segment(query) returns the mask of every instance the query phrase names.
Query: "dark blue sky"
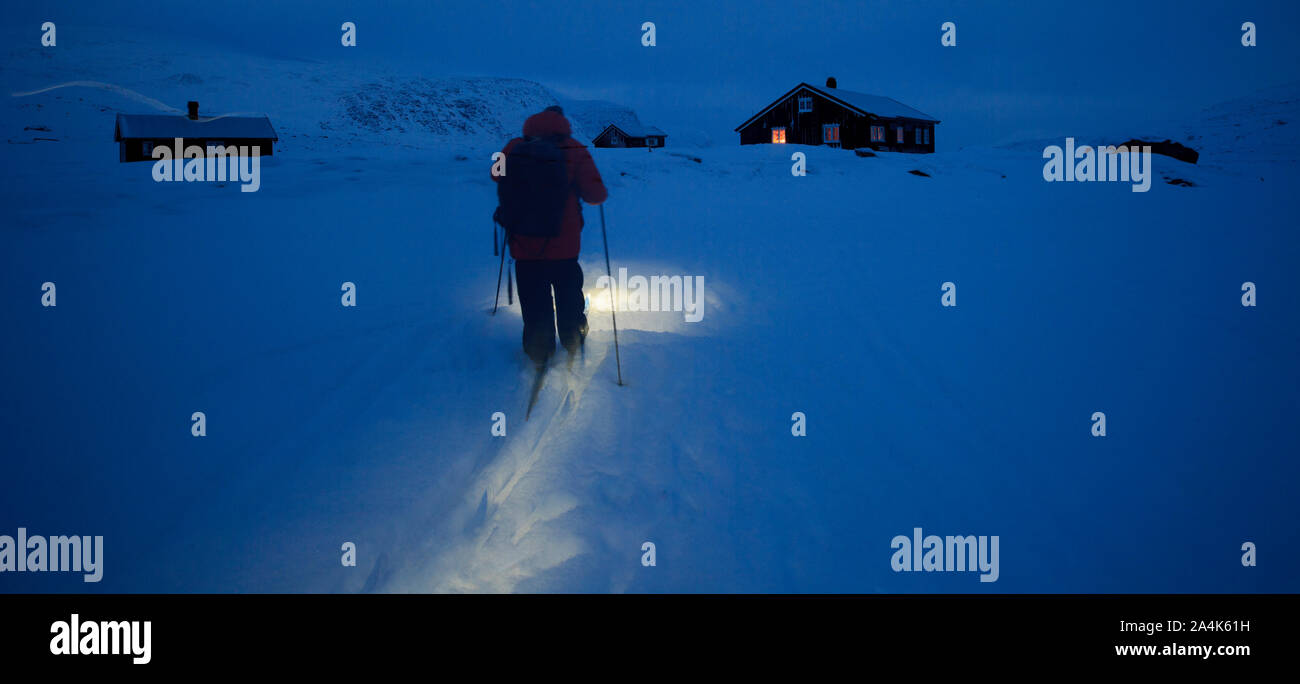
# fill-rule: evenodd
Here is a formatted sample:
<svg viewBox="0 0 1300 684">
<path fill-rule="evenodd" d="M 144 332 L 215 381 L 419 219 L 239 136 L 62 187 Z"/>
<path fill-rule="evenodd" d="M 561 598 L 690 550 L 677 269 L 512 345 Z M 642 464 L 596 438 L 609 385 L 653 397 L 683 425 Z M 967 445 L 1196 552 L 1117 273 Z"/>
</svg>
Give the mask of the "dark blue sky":
<svg viewBox="0 0 1300 684">
<path fill-rule="evenodd" d="M 198 3 L 179 0 L 95 0 L 6 10 L 33 23 L 52 17 L 70 25 L 118 26 L 138 37 L 147 29 L 180 37 L 191 33 L 244 51 L 327 60 L 399 59 L 431 75 L 487 75 L 532 78 L 572 96 L 610 99 L 634 106 L 649 123 L 698 125 L 728 143 L 731 128 L 801 79 L 820 83 L 835 74 L 842 88 L 889 95 L 942 119 L 948 141 L 965 144 L 1090 130 L 1100 123 L 1186 118 L 1201 107 L 1268 86 L 1300 80 L 1300 2 L 1290 0 L 1223 2 L 1122 1 L 1052 2 L 723 2 L 719 1 L 633 2 L 470 0 L 443 1 L 231 0 Z M 358 48 L 351 52 L 338 45 L 339 25 L 347 19 L 359 24 Z M 1242 48 L 1239 25 L 1248 19 L 1258 24 L 1258 47 Z M 940 47 L 940 23 L 951 20 L 958 25 L 958 47 Z M 646 49 L 639 41 L 643 21 L 656 22 L 658 46 Z"/>
</svg>

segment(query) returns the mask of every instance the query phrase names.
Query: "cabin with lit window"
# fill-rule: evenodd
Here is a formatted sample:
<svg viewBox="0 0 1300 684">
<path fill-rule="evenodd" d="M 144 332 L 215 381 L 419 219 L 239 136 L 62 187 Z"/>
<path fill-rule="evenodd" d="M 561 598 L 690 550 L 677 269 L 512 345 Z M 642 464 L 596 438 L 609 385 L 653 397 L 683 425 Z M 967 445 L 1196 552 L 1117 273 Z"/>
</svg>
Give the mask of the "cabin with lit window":
<svg viewBox="0 0 1300 684">
<path fill-rule="evenodd" d="M 766 143 L 781 144 L 826 145 L 846 149 L 869 148 L 875 150 L 921 153 L 930 153 L 935 151 L 935 129 L 939 120 L 891 98 L 837 89 L 836 78 L 830 77 L 822 89 L 804 82 L 799 84 L 736 128 L 742 145 Z"/>
<path fill-rule="evenodd" d="M 593 146 L 601 148 L 650 148 L 663 147 L 667 135 L 661 130 L 655 127 L 629 124 L 615 124 L 611 123 L 598 135 L 593 140 Z"/>
</svg>

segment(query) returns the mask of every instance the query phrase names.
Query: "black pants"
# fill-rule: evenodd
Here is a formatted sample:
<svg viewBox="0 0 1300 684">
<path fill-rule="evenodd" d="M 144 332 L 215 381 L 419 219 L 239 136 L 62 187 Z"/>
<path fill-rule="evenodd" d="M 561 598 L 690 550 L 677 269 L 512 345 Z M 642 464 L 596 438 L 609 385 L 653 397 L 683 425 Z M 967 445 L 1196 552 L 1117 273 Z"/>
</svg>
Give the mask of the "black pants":
<svg viewBox="0 0 1300 684">
<path fill-rule="evenodd" d="M 535 363 L 545 363 L 554 352 L 557 333 L 561 343 L 569 352 L 576 352 L 586 336 L 587 322 L 584 312 L 583 273 L 576 259 L 570 260 L 537 260 L 516 262 L 516 279 L 523 320 L 523 348 Z"/>
</svg>

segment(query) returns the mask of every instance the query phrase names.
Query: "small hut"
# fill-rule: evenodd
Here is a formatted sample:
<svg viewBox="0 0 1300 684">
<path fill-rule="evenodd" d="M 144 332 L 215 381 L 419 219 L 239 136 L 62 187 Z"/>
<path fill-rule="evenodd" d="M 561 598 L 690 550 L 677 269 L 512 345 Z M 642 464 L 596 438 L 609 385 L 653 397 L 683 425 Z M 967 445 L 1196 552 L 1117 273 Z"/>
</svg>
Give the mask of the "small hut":
<svg viewBox="0 0 1300 684">
<path fill-rule="evenodd" d="M 119 145 L 119 162 L 152 161 L 154 148 L 158 146 L 173 146 L 175 139 L 181 139 L 184 146 L 196 145 L 206 150 L 210 147 L 224 147 L 227 155 L 236 149 L 240 155 L 246 149 L 250 155 L 255 149 L 259 156 L 273 155 L 273 144 L 279 138 L 266 116 L 222 116 L 204 119 L 199 116 L 197 102 L 190 101 L 187 115 L 147 115 L 117 114 L 114 139 Z"/>
<path fill-rule="evenodd" d="M 593 146 L 601 148 L 648 148 L 663 147 L 667 135 L 657 127 L 626 124 L 615 124 L 611 123 L 597 136 L 593 140 Z"/>
</svg>

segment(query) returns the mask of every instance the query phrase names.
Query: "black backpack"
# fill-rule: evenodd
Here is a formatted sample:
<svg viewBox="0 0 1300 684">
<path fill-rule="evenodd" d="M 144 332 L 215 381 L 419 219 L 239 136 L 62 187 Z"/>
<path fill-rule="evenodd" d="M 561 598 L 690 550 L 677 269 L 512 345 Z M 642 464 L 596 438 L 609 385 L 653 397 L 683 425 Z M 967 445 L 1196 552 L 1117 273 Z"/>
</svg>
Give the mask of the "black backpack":
<svg viewBox="0 0 1300 684">
<path fill-rule="evenodd" d="M 534 237 L 555 237 L 560 233 L 564 207 L 570 192 L 565 152 L 561 145 L 564 135 L 538 138 L 527 138 L 512 147 L 506 158 L 505 173 L 497 182 L 499 206 L 496 216 L 497 220 L 510 234 Z"/>
</svg>

